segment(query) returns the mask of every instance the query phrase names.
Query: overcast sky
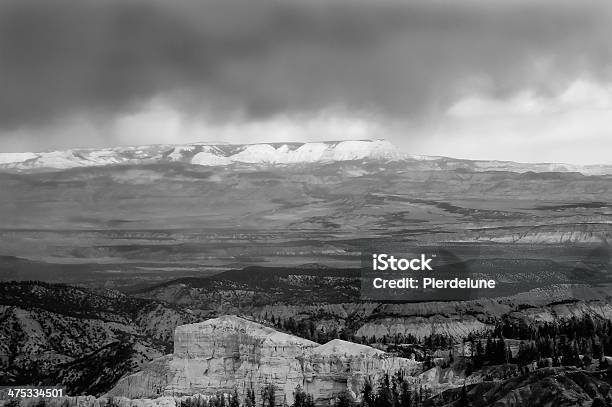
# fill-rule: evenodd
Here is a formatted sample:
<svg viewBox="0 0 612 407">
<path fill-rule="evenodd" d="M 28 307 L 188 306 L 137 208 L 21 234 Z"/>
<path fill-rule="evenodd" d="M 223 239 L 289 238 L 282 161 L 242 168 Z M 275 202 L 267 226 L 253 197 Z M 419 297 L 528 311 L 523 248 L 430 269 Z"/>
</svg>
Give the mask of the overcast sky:
<svg viewBox="0 0 612 407">
<path fill-rule="evenodd" d="M 170 0 L 1 0 L 0 5 L 0 152 L 201 141 L 250 142 L 387 138 L 405 152 L 472 158 L 589 163 L 612 163 L 612 1 L 514 0 Z"/>
</svg>

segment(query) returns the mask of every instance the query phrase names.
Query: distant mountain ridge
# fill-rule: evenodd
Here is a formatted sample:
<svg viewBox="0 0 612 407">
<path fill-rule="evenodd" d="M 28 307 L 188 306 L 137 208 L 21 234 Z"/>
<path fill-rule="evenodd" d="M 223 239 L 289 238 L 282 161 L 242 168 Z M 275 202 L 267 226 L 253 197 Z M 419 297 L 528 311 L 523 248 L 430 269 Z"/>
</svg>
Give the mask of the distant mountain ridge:
<svg viewBox="0 0 612 407">
<path fill-rule="evenodd" d="M 387 140 L 344 140 L 346 141 L 267 143 L 244 144 L 198 143 L 171 145 L 125 146 L 105 148 L 82 148 L 42 152 L 0 153 L 0 170 L 24 172 L 87 167 L 181 162 L 196 165 L 215 167 L 235 165 L 258 165 L 271 166 L 282 165 L 328 163 L 365 160 L 382 162 L 397 161 L 416 164 L 419 169 L 483 171 L 506 171 L 523 173 L 532 172 L 538 173 L 549 172 L 575 172 L 587 175 L 612 175 L 612 165 L 580 165 L 557 163 L 520 163 L 508 161 L 455 159 L 447 157 L 415 155 L 401 152 Z"/>
<path fill-rule="evenodd" d="M 199 143 L 180 145 L 158 145 L 93 149 L 73 149 L 35 153 L 0 153 L 0 168 L 21 170 L 36 169 L 65 169 L 69 168 L 126 164 L 145 164 L 163 162 L 181 162 L 209 166 L 221 166 L 233 164 L 284 164 L 347 161 L 366 159 L 383 160 L 394 160 L 403 158 L 391 144 L 383 140 L 353 140 L 351 141 L 342 141 L 307 143 L 269 143 L 247 144 L 213 144 Z"/>
</svg>

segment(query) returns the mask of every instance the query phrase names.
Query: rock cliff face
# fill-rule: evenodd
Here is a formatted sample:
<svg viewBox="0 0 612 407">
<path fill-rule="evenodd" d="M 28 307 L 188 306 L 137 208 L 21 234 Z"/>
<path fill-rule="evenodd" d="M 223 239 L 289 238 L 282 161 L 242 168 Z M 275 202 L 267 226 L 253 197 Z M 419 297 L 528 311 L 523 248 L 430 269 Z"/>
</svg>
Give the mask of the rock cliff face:
<svg viewBox="0 0 612 407">
<path fill-rule="evenodd" d="M 253 388 L 258 398 L 263 387 L 271 383 L 276 389 L 277 402 L 293 403 L 293 393 L 297 385 L 301 386 L 319 402 L 328 400 L 340 392 L 347 390 L 356 398 L 366 380 L 376 381 L 385 373 L 392 374 L 400 370 L 412 375 L 419 369 L 419 363 L 411 360 L 392 356 L 374 348 L 340 340 L 334 340 L 322 345 L 295 336 L 282 333 L 260 324 L 235 316 L 225 316 L 200 323 L 180 326 L 175 329 L 174 353 L 151 362 L 139 372 L 124 378 L 109 392 L 108 396 L 122 396 L 133 398 L 195 394 L 214 394 L 218 392 L 232 392 L 236 388 L 240 397 L 244 397 L 248 389 Z"/>
</svg>

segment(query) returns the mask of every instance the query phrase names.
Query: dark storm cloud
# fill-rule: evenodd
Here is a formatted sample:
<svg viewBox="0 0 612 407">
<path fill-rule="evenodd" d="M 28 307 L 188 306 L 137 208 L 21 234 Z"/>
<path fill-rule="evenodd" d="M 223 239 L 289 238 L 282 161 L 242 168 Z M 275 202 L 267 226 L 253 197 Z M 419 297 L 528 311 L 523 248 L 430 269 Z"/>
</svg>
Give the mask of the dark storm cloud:
<svg viewBox="0 0 612 407">
<path fill-rule="evenodd" d="M 554 91 L 580 76 L 596 80 L 609 79 L 612 58 L 610 2 L 516 1 L 459 1 L 259 0 L 148 1 L 126 0 L 87 0 L 61 1 L 5 0 L 0 3 L 0 128 L 8 129 L 41 124 L 72 115 L 108 117 L 138 109 L 139 105 L 157 96 L 166 99 L 183 110 L 196 112 L 207 111 L 214 117 L 238 113 L 260 118 L 280 113 L 312 112 L 331 106 L 362 110 L 373 110 L 390 117 L 411 117 L 426 114 L 464 94 L 476 90 L 499 96 L 527 88 L 545 93 Z"/>
</svg>

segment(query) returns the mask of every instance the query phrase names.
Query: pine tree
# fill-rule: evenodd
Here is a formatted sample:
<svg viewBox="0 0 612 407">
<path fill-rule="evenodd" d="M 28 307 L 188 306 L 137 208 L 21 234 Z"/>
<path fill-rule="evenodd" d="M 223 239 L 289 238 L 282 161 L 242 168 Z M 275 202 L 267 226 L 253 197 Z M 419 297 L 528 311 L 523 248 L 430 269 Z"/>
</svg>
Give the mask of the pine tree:
<svg viewBox="0 0 612 407">
<path fill-rule="evenodd" d="M 274 407 L 275 405 L 275 389 L 273 385 L 271 384 L 267 384 L 262 390 L 262 407 Z"/>
<path fill-rule="evenodd" d="M 364 387 L 362 391 L 362 406 L 365 407 L 375 407 L 375 397 L 373 392 L 373 388 L 369 380 L 366 380 Z"/>
<path fill-rule="evenodd" d="M 336 402 L 335 400 L 334 407 L 351 407 L 354 405 L 353 404 L 350 397 L 346 391 L 344 391 L 337 395 Z"/>
<path fill-rule="evenodd" d="M 379 383 L 378 390 L 376 394 L 375 407 L 393 407 L 393 395 L 390 386 L 389 374 L 384 374 Z"/>
<path fill-rule="evenodd" d="M 294 402 L 291 407 L 310 407 L 314 404 L 312 396 L 308 394 L 304 391 L 300 385 L 298 385 L 295 390 L 294 393 Z"/>
<path fill-rule="evenodd" d="M 404 381 L 402 381 L 400 386 L 400 390 L 399 407 L 412 407 L 412 393 L 408 385 L 409 384 Z"/>
<path fill-rule="evenodd" d="M 245 407 L 255 407 L 256 403 L 255 397 L 255 393 L 252 387 L 248 389 L 247 392 L 245 400 Z"/>
<path fill-rule="evenodd" d="M 231 396 L 229 403 L 229 407 L 240 407 L 239 399 L 237 390 L 235 387 L 233 393 Z"/>
</svg>

